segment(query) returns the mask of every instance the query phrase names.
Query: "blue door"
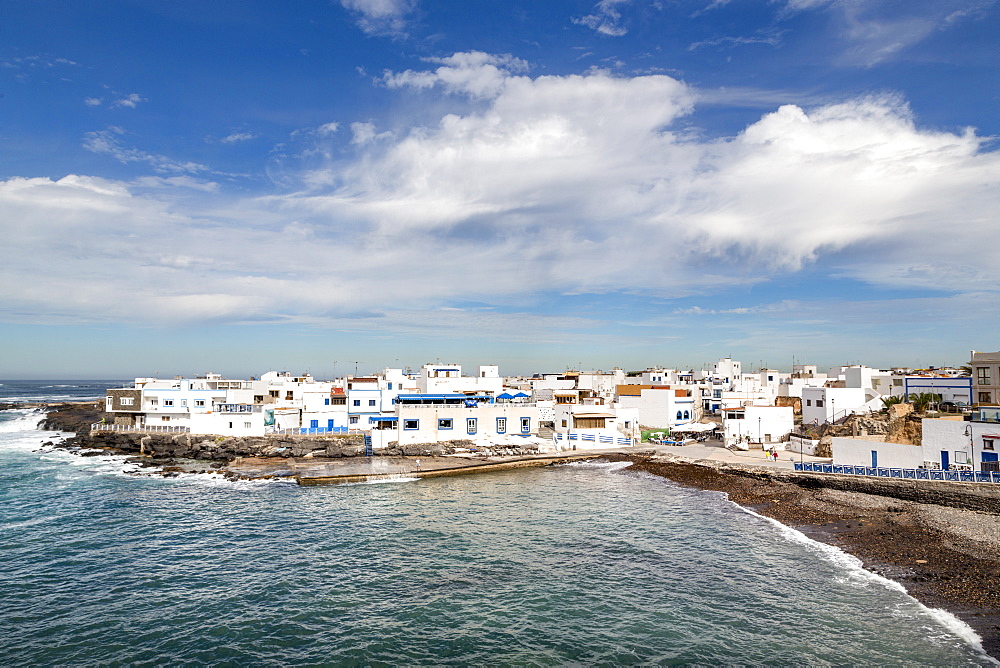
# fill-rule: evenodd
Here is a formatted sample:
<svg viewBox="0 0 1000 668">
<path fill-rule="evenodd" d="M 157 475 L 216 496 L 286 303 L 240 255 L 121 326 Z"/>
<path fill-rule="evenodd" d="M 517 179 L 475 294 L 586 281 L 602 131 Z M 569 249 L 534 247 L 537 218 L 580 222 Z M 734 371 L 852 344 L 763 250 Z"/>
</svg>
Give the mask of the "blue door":
<svg viewBox="0 0 1000 668">
<path fill-rule="evenodd" d="M 328 419 L 328 423 L 327 427 L 330 431 L 331 430 L 334 428 L 334 420 L 332 419 Z"/>
<path fill-rule="evenodd" d="M 319 421 L 317 420 L 311 420 L 310 425 L 311 428 L 318 428 L 319 424 Z"/>
<path fill-rule="evenodd" d="M 871 466 L 872 468 L 876 468 L 878 464 L 877 463 L 877 451 L 872 450 L 874 451 L 871 451 Z"/>
<path fill-rule="evenodd" d="M 994 452 L 982 452 L 982 462 L 996 462 L 999 460 L 998 457 L 1000 457 L 1000 453 Z"/>
<path fill-rule="evenodd" d="M 948 451 L 941 451 L 941 462 L 942 470 L 946 471 L 950 470 L 950 466 L 949 455 Z"/>
</svg>

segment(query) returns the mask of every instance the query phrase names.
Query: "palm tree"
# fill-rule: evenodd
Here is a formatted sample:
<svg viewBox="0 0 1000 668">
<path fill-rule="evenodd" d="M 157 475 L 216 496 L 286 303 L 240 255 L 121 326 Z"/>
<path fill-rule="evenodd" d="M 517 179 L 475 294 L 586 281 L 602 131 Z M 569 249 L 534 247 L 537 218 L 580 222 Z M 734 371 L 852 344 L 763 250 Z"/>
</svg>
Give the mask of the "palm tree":
<svg viewBox="0 0 1000 668">
<path fill-rule="evenodd" d="M 888 409 L 892 406 L 898 404 L 903 403 L 903 398 L 899 396 L 886 396 L 881 398 L 883 404 L 885 409 Z"/>
<path fill-rule="evenodd" d="M 932 403 L 941 402 L 941 394 L 929 393 L 924 392 L 908 396 L 909 401 L 914 407 L 914 412 L 924 412 Z"/>
</svg>

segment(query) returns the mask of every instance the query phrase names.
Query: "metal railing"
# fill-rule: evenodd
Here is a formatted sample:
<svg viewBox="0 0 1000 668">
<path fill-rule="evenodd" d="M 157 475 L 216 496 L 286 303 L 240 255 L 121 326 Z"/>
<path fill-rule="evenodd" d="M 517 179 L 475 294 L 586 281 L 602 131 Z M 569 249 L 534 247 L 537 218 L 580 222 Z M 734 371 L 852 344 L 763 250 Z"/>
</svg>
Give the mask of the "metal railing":
<svg viewBox="0 0 1000 668">
<path fill-rule="evenodd" d="M 1000 473 L 965 470 L 911 469 L 842 465 L 820 463 L 806 463 L 794 462 L 795 471 L 881 477 L 901 479 L 950 481 L 959 482 L 975 482 L 1000 483 Z"/>
<path fill-rule="evenodd" d="M 480 406 L 501 407 L 536 407 L 538 404 L 533 402 L 497 401 L 495 403 L 481 402 L 476 406 L 466 406 L 461 403 L 442 404 L 444 403 L 434 404 L 400 403 L 396 404 L 396 411 L 407 410 L 413 408 L 458 408 L 474 410 Z"/>
<path fill-rule="evenodd" d="M 129 425 L 98 423 L 92 423 L 90 427 L 91 432 L 107 431 L 133 433 L 190 433 L 190 427 L 184 426 L 158 425 Z"/>
</svg>

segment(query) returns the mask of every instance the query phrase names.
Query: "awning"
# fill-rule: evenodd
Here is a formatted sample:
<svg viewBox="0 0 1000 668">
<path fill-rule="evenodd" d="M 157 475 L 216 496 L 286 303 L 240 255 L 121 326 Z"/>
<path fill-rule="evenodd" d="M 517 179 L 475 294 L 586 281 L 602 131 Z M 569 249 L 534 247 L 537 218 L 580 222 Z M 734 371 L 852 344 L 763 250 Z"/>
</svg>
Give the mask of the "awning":
<svg viewBox="0 0 1000 668">
<path fill-rule="evenodd" d="M 686 423 L 688 424 L 679 425 L 671 428 L 671 432 L 692 432 L 690 433 L 712 431 L 716 429 L 718 425 L 706 423 Z"/>
<path fill-rule="evenodd" d="M 513 398 L 528 398 L 531 396 L 522 392 L 519 392 L 514 395 L 513 394 Z"/>
<path fill-rule="evenodd" d="M 613 418 L 618 417 L 612 413 L 574 413 L 571 415 L 575 418 Z"/>
<path fill-rule="evenodd" d="M 497 399 L 509 400 L 514 398 L 514 396 L 506 392 L 496 396 Z"/>
<path fill-rule="evenodd" d="M 373 416 L 368 418 L 370 422 L 393 422 L 398 420 L 398 417 L 392 416 Z"/>
</svg>

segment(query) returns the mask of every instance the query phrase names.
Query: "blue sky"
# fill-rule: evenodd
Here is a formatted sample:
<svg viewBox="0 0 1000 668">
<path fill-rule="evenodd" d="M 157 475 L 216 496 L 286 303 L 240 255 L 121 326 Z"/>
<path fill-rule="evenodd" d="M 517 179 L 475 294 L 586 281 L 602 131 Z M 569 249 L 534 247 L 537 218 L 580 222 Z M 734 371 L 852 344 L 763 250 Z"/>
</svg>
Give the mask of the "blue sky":
<svg viewBox="0 0 1000 668">
<path fill-rule="evenodd" d="M 6 255 L 0 266 L 0 377 L 122 377 L 219 371 L 236 377 L 275 368 L 329 375 L 430 362 L 499 363 L 504 373 L 584 368 L 697 367 L 729 354 L 750 366 L 860 362 L 876 366 L 966 363 L 969 349 L 998 349 L 1000 134 L 1000 4 L 995 0 L 608 0 L 580 2 L 432 2 L 428 0 L 146 1 L 89 2 L 6 0 L 0 7 L 0 226 Z"/>
</svg>

